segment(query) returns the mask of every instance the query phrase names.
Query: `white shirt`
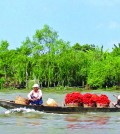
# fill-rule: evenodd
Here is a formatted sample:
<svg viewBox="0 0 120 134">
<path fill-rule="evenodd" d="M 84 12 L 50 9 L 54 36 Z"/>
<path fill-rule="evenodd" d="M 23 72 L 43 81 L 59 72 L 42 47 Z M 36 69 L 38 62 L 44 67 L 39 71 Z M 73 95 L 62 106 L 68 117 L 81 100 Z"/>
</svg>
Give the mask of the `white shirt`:
<svg viewBox="0 0 120 134">
<path fill-rule="evenodd" d="M 40 99 L 42 96 L 42 91 L 39 89 L 36 93 L 33 89 L 28 95 L 28 99 L 33 99 L 31 98 L 32 96 L 35 97 L 36 99 Z"/>
</svg>

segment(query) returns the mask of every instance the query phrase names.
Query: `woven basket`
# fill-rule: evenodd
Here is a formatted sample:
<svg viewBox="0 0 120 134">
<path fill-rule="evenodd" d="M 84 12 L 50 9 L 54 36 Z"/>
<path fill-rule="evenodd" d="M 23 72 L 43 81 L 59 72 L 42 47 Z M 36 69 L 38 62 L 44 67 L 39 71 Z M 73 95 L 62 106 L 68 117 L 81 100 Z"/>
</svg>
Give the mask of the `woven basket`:
<svg viewBox="0 0 120 134">
<path fill-rule="evenodd" d="M 68 107 L 78 107 L 80 105 L 77 103 L 70 103 L 65 105 Z"/>
<path fill-rule="evenodd" d="M 29 104 L 29 100 L 20 96 L 16 96 L 15 103 L 17 104 L 21 104 L 28 105 Z"/>
<path fill-rule="evenodd" d="M 95 103 L 91 103 L 93 104 L 83 104 L 84 108 L 87 108 L 96 107 Z"/>
<path fill-rule="evenodd" d="M 109 107 L 109 104 L 105 104 L 97 103 L 97 108 L 105 108 Z"/>
</svg>

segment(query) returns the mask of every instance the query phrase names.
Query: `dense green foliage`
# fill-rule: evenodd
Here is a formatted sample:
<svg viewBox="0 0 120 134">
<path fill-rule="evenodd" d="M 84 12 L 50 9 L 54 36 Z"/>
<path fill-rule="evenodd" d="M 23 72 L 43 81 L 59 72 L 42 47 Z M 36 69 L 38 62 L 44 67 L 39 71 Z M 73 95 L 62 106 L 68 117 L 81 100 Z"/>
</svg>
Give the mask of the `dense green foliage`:
<svg viewBox="0 0 120 134">
<path fill-rule="evenodd" d="M 120 44 L 113 46 L 113 52 L 103 51 L 103 47 L 100 48 L 94 45 L 85 44 L 81 45 L 77 43 L 71 46 L 70 43 L 58 38 L 59 37 L 56 31 L 55 31 L 46 24 L 41 30 L 36 30 L 36 31 L 31 40 L 28 36 L 22 43 L 20 47 L 13 50 L 8 50 L 9 44 L 7 41 L 1 41 L 0 44 L 0 87 L 14 86 L 25 83 L 27 88 L 29 80 L 38 80 L 41 86 L 47 87 L 56 86 L 84 86 L 86 85 L 92 88 L 98 88 L 111 87 L 116 86 L 120 84 Z"/>
</svg>

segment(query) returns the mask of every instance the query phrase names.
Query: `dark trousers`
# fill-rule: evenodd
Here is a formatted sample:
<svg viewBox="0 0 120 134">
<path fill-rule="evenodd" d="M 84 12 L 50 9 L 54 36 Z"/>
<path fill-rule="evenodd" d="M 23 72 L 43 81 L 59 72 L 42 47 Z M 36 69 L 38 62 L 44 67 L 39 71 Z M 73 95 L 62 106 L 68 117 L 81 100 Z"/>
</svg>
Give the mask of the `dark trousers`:
<svg viewBox="0 0 120 134">
<path fill-rule="evenodd" d="M 34 101 L 30 100 L 30 104 L 35 105 L 42 105 L 43 103 L 43 102 L 42 98 L 39 99 Z"/>
</svg>

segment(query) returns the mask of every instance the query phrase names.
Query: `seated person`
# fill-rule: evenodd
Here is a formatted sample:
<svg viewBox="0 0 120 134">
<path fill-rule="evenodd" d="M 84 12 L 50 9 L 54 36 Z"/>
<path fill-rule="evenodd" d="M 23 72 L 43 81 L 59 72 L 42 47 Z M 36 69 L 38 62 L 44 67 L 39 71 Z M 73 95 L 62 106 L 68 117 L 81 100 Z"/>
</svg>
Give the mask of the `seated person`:
<svg viewBox="0 0 120 134">
<path fill-rule="evenodd" d="M 33 90 L 28 94 L 28 98 L 31 105 L 42 105 L 43 103 L 42 96 L 42 92 L 39 88 L 39 85 L 38 84 L 34 84 L 33 86 Z"/>
<path fill-rule="evenodd" d="M 115 107 L 118 106 L 120 106 L 120 95 L 116 96 L 118 95 L 114 95 L 112 96 L 116 97 L 117 101 L 112 103 Z"/>
</svg>

